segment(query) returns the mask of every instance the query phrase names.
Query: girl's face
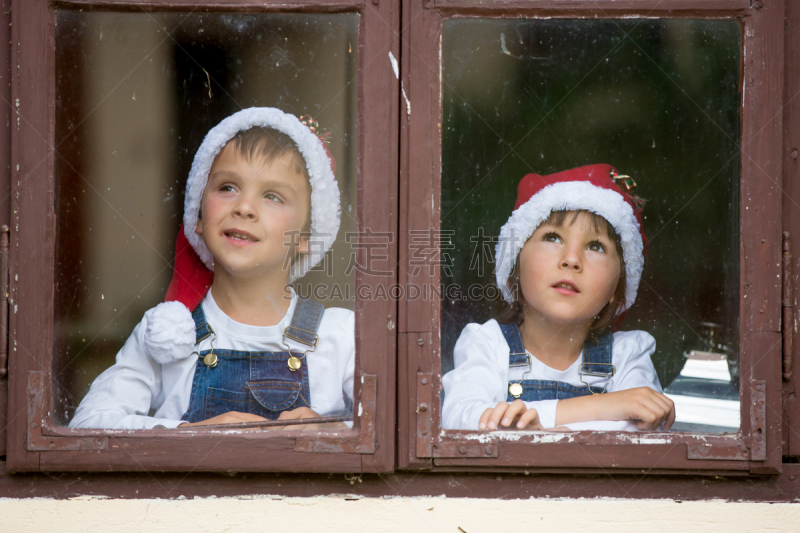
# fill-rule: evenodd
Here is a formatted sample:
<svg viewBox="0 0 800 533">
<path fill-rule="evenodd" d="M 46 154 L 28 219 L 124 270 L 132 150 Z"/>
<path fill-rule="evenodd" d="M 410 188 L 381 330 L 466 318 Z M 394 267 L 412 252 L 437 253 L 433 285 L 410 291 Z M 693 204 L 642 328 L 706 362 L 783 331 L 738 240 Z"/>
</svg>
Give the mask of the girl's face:
<svg viewBox="0 0 800 533">
<path fill-rule="evenodd" d="M 568 213 L 561 227 L 546 222 L 539 226 L 521 250 L 519 258 L 519 270 L 520 288 L 526 318 L 540 319 L 551 323 L 576 326 L 583 325 L 590 326 L 605 305 L 612 301 L 620 276 L 621 260 L 617 253 L 615 244 L 602 227 L 598 230 L 588 213 L 580 213 L 573 221 L 573 213 Z"/>
</svg>

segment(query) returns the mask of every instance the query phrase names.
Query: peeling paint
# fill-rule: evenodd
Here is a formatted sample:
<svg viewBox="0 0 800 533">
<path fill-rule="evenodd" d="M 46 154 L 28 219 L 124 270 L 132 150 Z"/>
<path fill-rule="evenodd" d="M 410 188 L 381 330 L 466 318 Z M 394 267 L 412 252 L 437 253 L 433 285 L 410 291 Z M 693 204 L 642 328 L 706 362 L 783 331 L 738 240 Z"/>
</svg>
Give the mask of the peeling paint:
<svg viewBox="0 0 800 533">
<path fill-rule="evenodd" d="M 525 436 L 527 441 L 536 444 L 546 444 L 564 442 L 570 443 L 574 441 L 575 433 L 561 433 L 533 431 L 502 431 L 500 432 L 491 432 L 467 435 L 463 439 L 484 443 L 488 443 L 500 440 L 504 441 L 513 442 L 519 441 Z"/>
<path fill-rule="evenodd" d="M 396 77 L 399 81 L 399 69 L 398 62 L 390 50 L 389 54 L 389 59 L 393 70 Z"/>
<path fill-rule="evenodd" d="M 559 432 L 537 431 L 493 431 L 495 432 L 476 433 L 458 436 L 465 441 L 473 441 L 485 444 L 499 441 L 516 442 L 521 440 L 533 444 L 572 443 L 587 442 L 587 432 Z M 666 433 L 657 433 L 617 432 L 611 438 L 614 442 L 622 444 L 655 445 L 673 444 L 680 441 L 681 435 Z M 694 436 L 701 442 L 706 442 L 705 436 L 699 434 Z M 440 437 L 448 436 L 445 430 L 440 431 Z"/>
</svg>

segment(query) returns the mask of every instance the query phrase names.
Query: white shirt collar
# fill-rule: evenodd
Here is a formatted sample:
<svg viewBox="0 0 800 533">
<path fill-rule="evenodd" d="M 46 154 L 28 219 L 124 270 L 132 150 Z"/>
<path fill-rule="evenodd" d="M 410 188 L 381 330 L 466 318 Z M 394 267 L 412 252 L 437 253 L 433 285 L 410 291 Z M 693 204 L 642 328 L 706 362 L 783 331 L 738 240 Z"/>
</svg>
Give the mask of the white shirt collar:
<svg viewBox="0 0 800 533">
<path fill-rule="evenodd" d="M 278 324 L 271 326 L 256 326 L 244 324 L 236 321 L 231 318 L 220 309 L 213 297 L 210 289 L 201 303 L 207 320 L 213 323 L 213 328 L 219 328 L 225 330 L 227 334 L 243 338 L 262 339 L 269 339 L 282 338 L 284 330 L 290 325 L 292 316 L 297 303 L 298 297 L 292 287 L 288 287 L 291 297 L 291 301 L 287 311 Z"/>
</svg>

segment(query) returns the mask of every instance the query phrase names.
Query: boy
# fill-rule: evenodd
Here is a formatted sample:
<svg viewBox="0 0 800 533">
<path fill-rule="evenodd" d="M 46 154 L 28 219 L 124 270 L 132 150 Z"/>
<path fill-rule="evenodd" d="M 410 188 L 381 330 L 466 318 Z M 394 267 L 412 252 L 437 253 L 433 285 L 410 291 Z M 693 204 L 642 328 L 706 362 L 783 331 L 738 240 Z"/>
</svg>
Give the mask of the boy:
<svg viewBox="0 0 800 533">
<path fill-rule="evenodd" d="M 348 413 L 352 408 L 354 357 L 354 314 L 346 309 L 325 309 L 317 302 L 299 299 L 288 285 L 314 267 L 331 246 L 339 229 L 339 192 L 334 176 L 335 164 L 317 134 L 314 120 L 301 123 L 297 118 L 272 108 L 248 108 L 227 118 L 209 132 L 197 152 L 187 182 L 183 231 L 179 234 L 174 274 L 165 302 L 147 312 L 116 357 L 116 364 L 97 377 L 71 420 L 70 427 L 138 429 L 314 417 Z M 321 245 L 317 254 L 309 253 L 311 240 Z"/>
</svg>

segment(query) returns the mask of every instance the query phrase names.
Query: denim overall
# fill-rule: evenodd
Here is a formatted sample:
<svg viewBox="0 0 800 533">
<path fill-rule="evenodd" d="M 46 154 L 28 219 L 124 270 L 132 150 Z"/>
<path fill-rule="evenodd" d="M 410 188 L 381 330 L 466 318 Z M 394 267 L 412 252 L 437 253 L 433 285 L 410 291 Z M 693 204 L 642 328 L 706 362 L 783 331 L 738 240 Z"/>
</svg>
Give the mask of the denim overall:
<svg viewBox="0 0 800 533">
<path fill-rule="evenodd" d="M 230 350 L 213 346 L 216 335 L 206 320 L 201 304 L 193 312 L 196 329 L 196 344 L 212 335 L 211 349 L 200 352 L 194 377 L 188 411 L 183 415 L 182 420 L 190 422 L 202 421 L 230 411 L 235 411 L 254 414 L 272 420 L 277 419 L 281 412 L 302 407 L 310 407 L 308 367 L 305 355 L 315 349 L 318 339 L 317 332 L 324 310 L 323 305 L 317 302 L 299 298 L 290 324 L 283 333 L 283 342 L 288 351 L 276 352 L 262 351 L 258 352 Z M 289 359 L 294 356 L 300 360 L 299 369 L 292 371 L 288 365 Z M 287 338 L 302 344 L 305 348 L 292 350 L 287 343 Z M 211 357 L 212 365 L 207 364 L 203 358 L 212 353 L 216 358 Z"/>
<path fill-rule="evenodd" d="M 597 344 L 587 341 L 583 348 L 583 361 L 579 368 L 580 380 L 587 385 L 579 387 L 565 382 L 541 380 L 529 380 L 513 381 L 509 382 L 509 388 L 514 384 L 519 383 L 522 387 L 522 394 L 517 397 L 513 396 L 509 390 L 506 401 L 510 403 L 517 399 L 525 401 L 556 400 L 606 393 L 605 385 L 601 387 L 590 385 L 584 381 L 584 376 L 599 377 L 609 379 L 614 375 L 615 369 L 612 362 L 613 335 L 609 329 L 601 335 Z M 530 360 L 525 348 L 519 328 L 516 324 L 500 324 L 501 330 L 510 348 L 509 367 L 526 366 L 530 368 Z"/>
</svg>

